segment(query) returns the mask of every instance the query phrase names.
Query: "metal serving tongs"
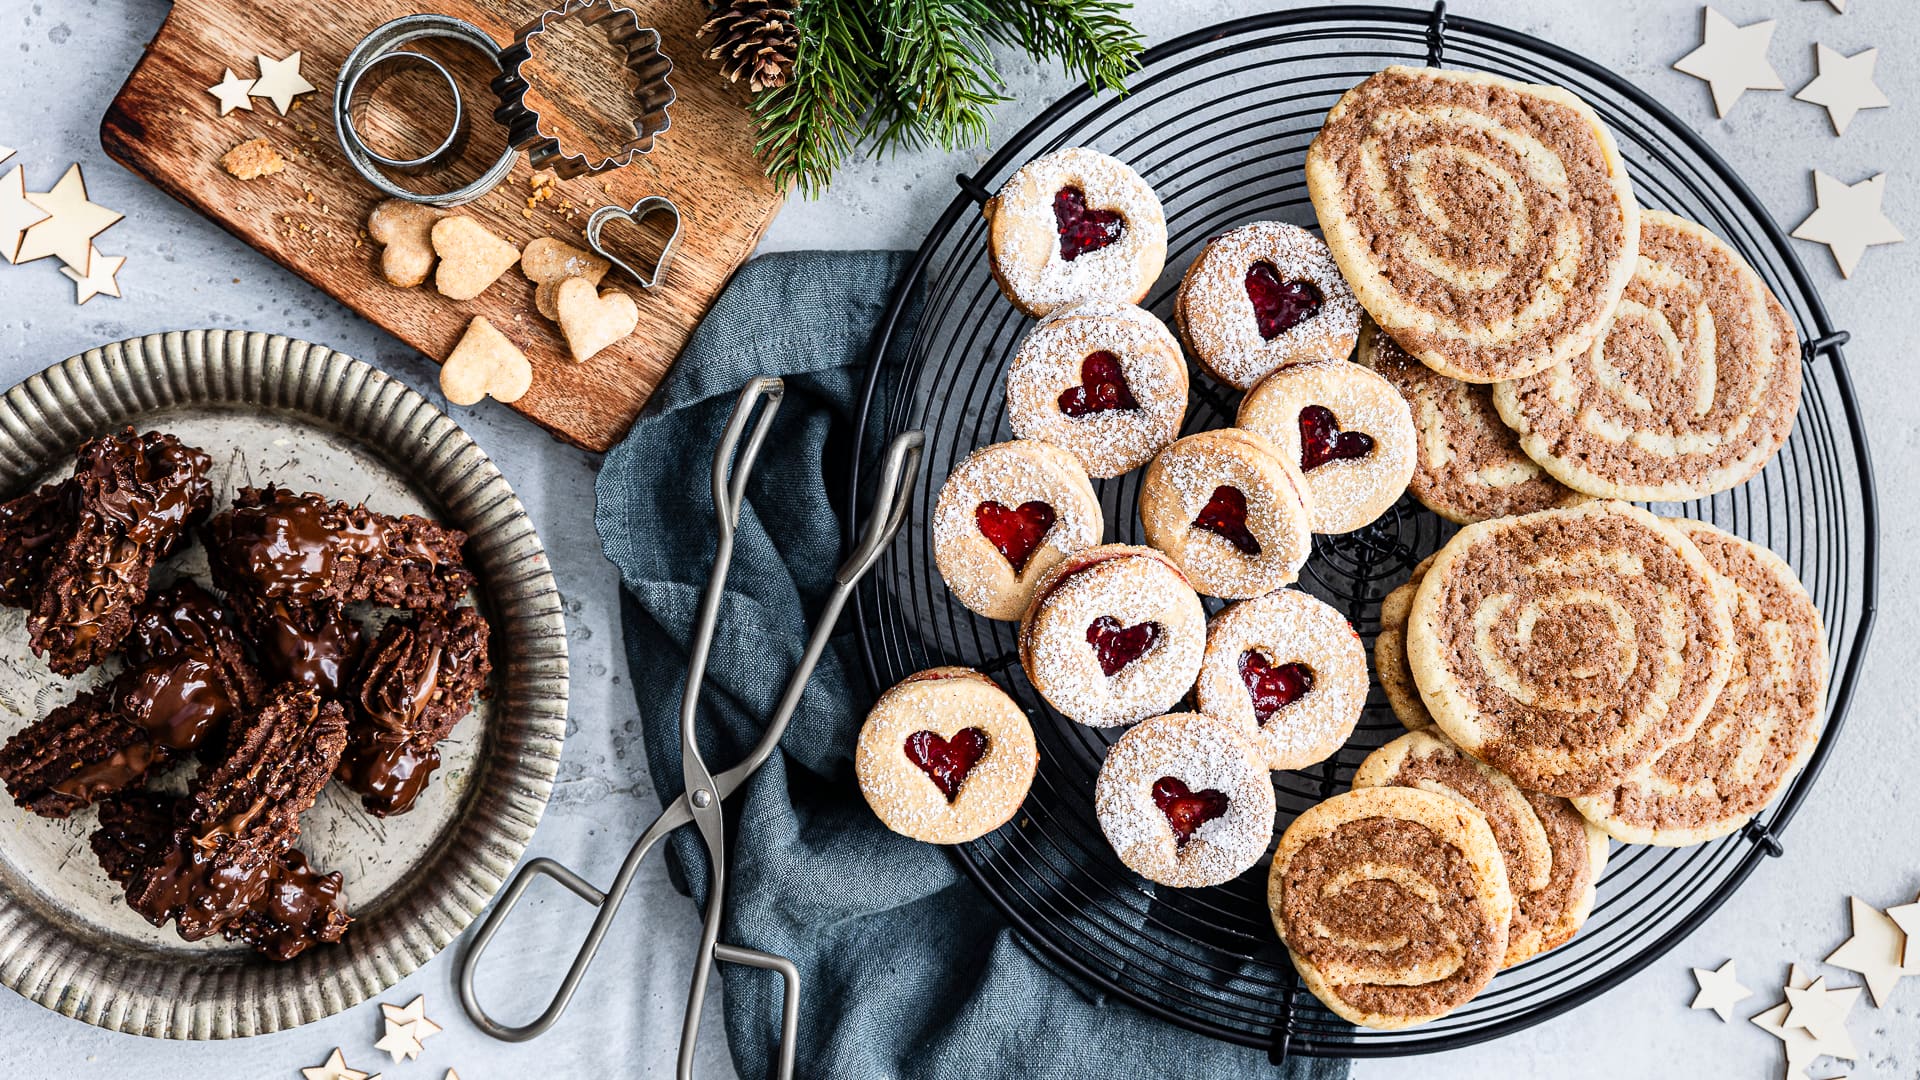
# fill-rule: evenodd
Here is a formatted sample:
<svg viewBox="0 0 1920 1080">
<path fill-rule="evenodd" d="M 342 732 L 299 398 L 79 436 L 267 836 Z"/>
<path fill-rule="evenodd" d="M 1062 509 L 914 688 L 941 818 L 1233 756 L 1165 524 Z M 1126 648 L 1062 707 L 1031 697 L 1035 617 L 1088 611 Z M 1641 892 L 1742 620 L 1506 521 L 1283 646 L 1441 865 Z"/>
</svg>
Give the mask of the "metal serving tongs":
<svg viewBox="0 0 1920 1080">
<path fill-rule="evenodd" d="M 852 554 L 835 574 L 835 587 L 819 615 L 805 650 L 764 733 L 745 759 L 715 776 L 702 759 L 696 740 L 696 723 L 702 682 L 725 588 L 747 480 L 785 392 L 780 378 L 760 377 L 744 386 L 716 452 L 712 475 L 718 537 L 712 572 L 694 625 L 680 719 L 685 792 L 667 806 L 628 853 L 609 889 L 603 892 L 570 869 L 548 858 L 535 858 L 522 867 L 477 930 L 460 968 L 460 995 L 466 1011 L 481 1030 L 501 1040 L 524 1041 L 544 1033 L 561 1017 L 594 957 L 642 861 L 653 846 L 672 831 L 690 822 L 697 827 L 708 851 L 709 884 L 701 946 L 693 971 L 676 1076 L 689 1080 L 709 972 L 716 959 L 780 972 L 785 987 L 778 1077 L 790 1080 L 794 1070 L 800 989 L 798 968 L 788 958 L 716 941 L 726 893 L 726 862 L 722 802 L 770 757 L 800 701 L 806 685 L 857 582 L 870 570 L 902 526 L 915 484 L 924 436 L 919 431 L 902 432 L 886 449 L 872 515 Z M 545 1012 L 528 1024 L 510 1027 L 491 1018 L 477 1000 L 474 975 L 486 948 L 525 891 L 539 875 L 550 877 L 599 910 L 589 932 Z M 736 448 L 762 398 L 766 403 L 734 462 Z"/>
</svg>

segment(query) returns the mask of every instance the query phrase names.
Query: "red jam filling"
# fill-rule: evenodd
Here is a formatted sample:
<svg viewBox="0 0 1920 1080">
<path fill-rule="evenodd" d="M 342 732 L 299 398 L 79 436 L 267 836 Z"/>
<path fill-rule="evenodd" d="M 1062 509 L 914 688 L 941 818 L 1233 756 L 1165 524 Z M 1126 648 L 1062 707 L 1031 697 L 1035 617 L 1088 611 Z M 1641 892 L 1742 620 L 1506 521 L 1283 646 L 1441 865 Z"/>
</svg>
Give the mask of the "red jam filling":
<svg viewBox="0 0 1920 1080">
<path fill-rule="evenodd" d="M 1022 572 L 1033 552 L 1037 549 L 1056 520 L 1055 512 L 1049 504 L 1039 501 L 1028 501 L 1013 510 L 993 500 L 978 505 L 975 516 L 978 529 L 1007 559 L 1017 574 Z"/>
<path fill-rule="evenodd" d="M 1261 554 L 1261 545 L 1248 529 L 1246 500 L 1243 492 L 1232 486 L 1222 485 L 1215 489 L 1206 505 L 1193 523 L 1194 527 L 1206 529 L 1223 537 L 1243 553 L 1251 556 Z"/>
<path fill-rule="evenodd" d="M 1072 261 L 1081 255 L 1106 247 L 1119 239 L 1124 230 L 1124 223 L 1120 215 L 1115 211 L 1088 209 L 1083 191 L 1067 186 L 1058 191 L 1053 202 L 1062 260 Z"/>
<path fill-rule="evenodd" d="M 1175 835 L 1178 847 L 1184 847 L 1195 831 L 1206 822 L 1222 816 L 1228 808 L 1229 797 L 1217 789 L 1206 789 L 1196 792 L 1191 791 L 1186 783 L 1174 777 L 1161 777 L 1154 784 L 1151 791 L 1155 803 L 1165 815 Z"/>
<path fill-rule="evenodd" d="M 1263 339 L 1269 340 L 1319 314 L 1325 297 L 1312 282 L 1301 280 L 1282 281 L 1274 265 L 1263 261 L 1250 266 L 1245 279 L 1245 287 L 1253 307 L 1259 331 Z"/>
<path fill-rule="evenodd" d="M 1315 681 L 1311 669 L 1299 662 L 1275 666 L 1262 652 L 1250 650 L 1242 654 L 1238 664 L 1239 672 L 1251 698 L 1257 722 L 1264 726 L 1275 713 L 1312 690 Z"/>
<path fill-rule="evenodd" d="M 931 731 L 917 731 L 907 737 L 903 748 L 909 760 L 928 775 L 951 803 L 955 801 L 967 776 L 988 750 L 988 737 L 985 731 L 976 727 L 969 727 L 954 734 L 949 740 Z"/>
<path fill-rule="evenodd" d="M 1342 431 L 1332 411 L 1321 405 L 1311 405 L 1302 409 L 1298 418 L 1302 448 L 1301 467 L 1303 471 L 1310 471 L 1332 461 L 1358 459 L 1370 453 L 1374 447 L 1374 439 L 1364 433 Z"/>
<path fill-rule="evenodd" d="M 1088 355 L 1082 363 L 1082 383 L 1063 391 L 1058 399 L 1060 409 L 1067 416 L 1077 418 L 1104 411 L 1139 409 L 1139 405 L 1126 383 L 1118 356 L 1111 352 L 1102 350 Z"/>
<path fill-rule="evenodd" d="M 1087 640 L 1095 650 L 1103 673 L 1110 678 L 1144 654 L 1160 638 L 1161 628 L 1156 623 L 1142 623 L 1124 627 L 1113 616 L 1101 616 L 1087 627 Z"/>
</svg>

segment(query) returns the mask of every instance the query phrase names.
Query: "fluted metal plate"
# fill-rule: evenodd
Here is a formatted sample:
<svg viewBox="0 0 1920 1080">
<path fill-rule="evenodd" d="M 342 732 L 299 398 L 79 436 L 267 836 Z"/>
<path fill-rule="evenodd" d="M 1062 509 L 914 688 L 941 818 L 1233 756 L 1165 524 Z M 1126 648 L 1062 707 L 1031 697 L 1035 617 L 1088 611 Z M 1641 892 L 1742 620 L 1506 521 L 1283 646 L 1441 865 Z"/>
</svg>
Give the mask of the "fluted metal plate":
<svg viewBox="0 0 1920 1080">
<path fill-rule="evenodd" d="M 320 346 L 276 335 L 208 330 L 154 335 L 96 348 L 31 377 L 0 398 L 0 491 L 11 492 L 65 472 L 79 441 L 125 425 L 171 431 L 213 455 L 218 507 L 241 485 L 274 482 L 391 512 L 420 512 L 469 532 L 468 560 L 480 583 L 475 596 L 493 625 L 496 669 L 493 695 L 442 744 L 444 764 L 412 813 L 383 821 L 363 813 L 355 797 L 332 784 L 305 818 L 301 844 L 318 867 L 342 870 L 355 922 L 339 946 L 319 946 L 283 965 L 221 940 L 188 943 L 134 915 L 96 864 L 86 839 L 97 819 L 90 808 L 61 823 L 0 805 L 0 982 L 50 1009 L 104 1028 L 160 1038 L 214 1039 L 267 1033 L 318 1020 L 374 996 L 430 959 L 466 927 L 494 894 L 532 836 L 550 794 L 565 731 L 568 670 L 562 609 L 543 548 L 519 500 L 490 460 L 457 425 L 415 392 L 367 365 Z M 27 652 L 23 612 L 6 609 L 0 620 L 0 738 L 12 733 L 106 673 L 63 681 Z M 205 560 L 196 545 L 166 566 L 199 576 Z M 177 768 L 166 782 L 177 789 L 191 770 Z"/>
</svg>

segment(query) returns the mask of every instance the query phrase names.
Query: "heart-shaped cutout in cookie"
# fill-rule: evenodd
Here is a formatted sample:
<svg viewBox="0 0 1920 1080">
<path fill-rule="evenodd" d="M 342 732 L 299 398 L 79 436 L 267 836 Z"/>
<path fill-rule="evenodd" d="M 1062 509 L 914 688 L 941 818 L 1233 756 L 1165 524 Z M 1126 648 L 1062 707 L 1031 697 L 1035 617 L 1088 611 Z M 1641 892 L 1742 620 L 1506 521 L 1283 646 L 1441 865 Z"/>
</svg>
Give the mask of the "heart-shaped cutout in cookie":
<svg viewBox="0 0 1920 1080">
<path fill-rule="evenodd" d="M 1301 410 L 1298 419 L 1302 450 L 1301 471 L 1311 471 L 1334 460 L 1352 460 L 1367 456 L 1374 448 L 1374 438 L 1362 432 L 1342 430 L 1334 413 L 1323 405 L 1309 405 Z"/>
<path fill-rule="evenodd" d="M 1124 626 L 1112 616 L 1101 616 L 1088 626 L 1087 640 L 1095 650 L 1101 669 L 1106 676 L 1111 677 L 1142 656 L 1160 638 L 1161 628 L 1157 623 L 1146 623 Z"/>
<path fill-rule="evenodd" d="M 1193 526 L 1213 532 L 1227 540 L 1243 553 L 1251 556 L 1260 554 L 1261 547 L 1256 537 L 1251 534 L 1247 524 L 1247 508 L 1244 493 L 1238 488 L 1228 485 L 1220 485 L 1214 490 L 1208 502 L 1193 522 Z"/>
<path fill-rule="evenodd" d="M 1042 501 L 1032 500 L 1011 509 L 996 501 L 982 502 L 976 509 L 976 524 L 980 531 L 1008 560 L 1016 574 L 1022 573 L 1033 552 L 1037 549 L 1056 520 L 1056 513 L 1050 505 Z"/>
<path fill-rule="evenodd" d="M 1072 261 L 1081 255 L 1106 247 L 1119 239 L 1125 230 L 1124 219 L 1115 211 L 1088 208 L 1084 194 L 1079 188 L 1065 187 L 1056 193 L 1053 206 L 1062 260 Z"/>
<path fill-rule="evenodd" d="M 977 727 L 968 727 L 945 739 L 931 731 L 918 731 L 908 736 L 904 746 L 906 756 L 932 779 L 950 803 L 955 801 L 967 776 L 987 752 L 989 740 L 986 731 Z"/>
<path fill-rule="evenodd" d="M 1297 662 L 1276 665 L 1261 651 L 1249 650 L 1243 653 L 1238 663 L 1238 670 L 1249 693 L 1257 723 L 1264 726 L 1280 709 L 1304 696 L 1312 690 L 1314 683 L 1313 672 L 1305 665 Z"/>
<path fill-rule="evenodd" d="M 535 285 L 535 305 L 540 314 L 551 320 L 558 320 L 557 295 L 559 286 L 568 278 L 581 278 L 598 287 L 612 265 L 609 261 L 590 252 L 550 237 L 540 237 L 529 242 L 521 255 L 520 265 L 523 275 Z"/>
<path fill-rule="evenodd" d="M 644 289 L 651 289 L 663 279 L 668 270 L 681 227 L 681 219 L 678 209 L 672 201 L 660 196 L 649 196 L 626 208 L 615 206 L 602 206 L 589 217 L 585 233 L 590 248 L 630 277 Z M 622 257 L 610 250 L 606 243 L 605 230 L 616 223 L 630 226 L 639 234 L 630 245 L 622 245 L 622 249 L 644 253 L 650 250 L 658 250 L 651 259 Z M 648 268 L 644 274 L 640 269 L 641 265 Z"/>
<path fill-rule="evenodd" d="M 526 356 L 484 317 L 475 317 L 452 352 L 443 363 L 440 375 L 441 388 L 450 403 L 463 406 L 475 404 L 488 395 L 504 403 L 516 401 L 531 387 L 532 367 Z"/>
<path fill-rule="evenodd" d="M 1165 815 L 1176 838 L 1177 846 L 1184 847 L 1197 829 L 1207 822 L 1225 814 L 1229 804 L 1229 797 L 1217 789 L 1204 789 L 1194 793 L 1184 781 L 1174 777 L 1163 776 L 1154 783 L 1151 793 L 1155 803 Z"/>
<path fill-rule="evenodd" d="M 630 335 L 637 325 L 638 309 L 633 298 L 620 290 L 601 293 L 584 278 L 571 278 L 561 284 L 555 297 L 559 324 L 575 362 L 584 362 L 608 346 Z"/>
<path fill-rule="evenodd" d="M 447 298 L 462 301 L 477 297 L 520 259 L 520 249 L 513 244 L 496 236 L 472 218 L 461 216 L 448 216 L 433 224 L 430 235 L 433 248 L 440 260 L 435 280 L 437 289 Z"/>
<path fill-rule="evenodd" d="M 376 243 L 382 245 L 381 272 L 388 282 L 399 287 L 415 287 L 425 281 L 436 258 L 431 236 L 433 228 L 443 215 L 442 211 L 433 207 L 395 198 L 377 204 L 367 219 L 367 234 Z"/>
<path fill-rule="evenodd" d="M 1317 315 L 1324 304 L 1324 296 L 1318 287 L 1308 280 L 1282 280 L 1273 264 L 1259 261 L 1249 268 L 1245 280 L 1245 287 L 1254 312 L 1259 332 L 1264 340 L 1269 340 Z"/>
<path fill-rule="evenodd" d="M 1082 364 L 1082 384 L 1064 390 L 1057 400 L 1063 414 L 1077 418 L 1104 411 L 1137 410 L 1139 406 L 1126 381 L 1119 357 L 1110 351 L 1100 350 L 1086 356 Z"/>
</svg>

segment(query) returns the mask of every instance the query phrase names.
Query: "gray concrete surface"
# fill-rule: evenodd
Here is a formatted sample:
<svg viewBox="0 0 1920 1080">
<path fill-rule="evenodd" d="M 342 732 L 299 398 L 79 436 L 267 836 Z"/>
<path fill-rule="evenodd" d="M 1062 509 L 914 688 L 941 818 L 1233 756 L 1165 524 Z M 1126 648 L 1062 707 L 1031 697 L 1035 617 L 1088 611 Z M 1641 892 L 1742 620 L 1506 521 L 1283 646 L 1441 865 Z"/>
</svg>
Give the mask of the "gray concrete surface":
<svg viewBox="0 0 1920 1080">
<path fill-rule="evenodd" d="M 1853 281 L 1841 281 L 1824 249 L 1800 245 L 1838 325 L 1854 331 L 1851 360 L 1879 470 L 1884 529 L 1881 617 L 1867 674 L 1823 784 L 1793 824 L 1785 857 L 1769 862 L 1711 922 L 1648 971 L 1573 1013 L 1497 1043 L 1414 1061 L 1365 1063 L 1362 1078 L 1780 1076 L 1778 1043 L 1754 1027 L 1688 1011 L 1692 967 L 1735 957 L 1752 988 L 1776 995 L 1790 960 L 1816 961 L 1846 938 L 1849 892 L 1882 906 L 1911 900 L 1920 885 L 1920 831 L 1911 799 L 1920 750 L 1911 731 L 1920 673 L 1911 656 L 1920 622 L 1912 607 L 1920 561 L 1908 539 L 1920 525 L 1906 477 L 1920 461 L 1920 396 L 1911 392 L 1920 244 L 1871 250 Z M 70 285 L 46 264 L 0 270 L 0 386 L 96 343 L 178 326 L 246 327 L 310 337 L 375 363 L 438 398 L 430 363 L 105 159 L 94 132 L 106 104 L 167 10 L 163 0 L 3 0 L 0 4 L 0 143 L 15 146 L 38 184 L 70 161 L 83 161 L 95 200 L 127 213 L 105 246 L 130 257 L 121 279 L 126 298 L 72 307 Z M 1920 29 L 1910 0 L 1855 0 L 1844 17 L 1814 0 L 1715 0 L 1736 22 L 1778 18 L 1772 57 L 1790 91 L 1749 95 L 1729 122 L 1714 121 L 1706 86 L 1668 67 L 1699 40 L 1700 5 L 1690 0 L 1457 0 L 1456 12 L 1505 22 L 1588 54 L 1639 81 L 1690 121 L 1743 172 L 1779 220 L 1791 228 L 1811 210 L 1813 166 L 1850 182 L 1890 170 L 1887 213 L 1920 238 Z M 658 805 L 646 776 L 617 637 L 616 581 L 591 528 L 593 457 L 558 445 L 506 409 L 451 410 L 498 462 L 535 515 L 566 597 L 575 661 L 573 723 L 554 801 L 531 850 L 609 874 L 632 834 Z M 643 878 L 575 1012 L 557 1032 L 529 1046 L 492 1044 L 465 1021 L 453 997 L 451 956 L 443 956 L 384 996 L 394 1002 L 424 992 L 445 1030 L 419 1061 L 383 1070 L 393 1080 L 437 1079 L 452 1065 L 468 1080 L 516 1076 L 670 1075 L 696 922 L 656 865 Z M 172 1045 L 104 1033 L 0 993 L 4 1072 L 11 1077 L 293 1077 L 340 1044 L 357 1067 L 377 1069 L 378 1012 L 369 1005 L 300 1030 L 222 1045 Z M 849 167 L 826 198 L 789 205 L 767 236 L 766 249 L 913 245 L 950 195 L 949 178 L 975 155 L 920 154 Z M 1881 45 L 1878 81 L 1896 107 L 1860 115 L 1845 138 L 1834 139 L 1823 111 L 1789 96 L 1812 77 L 1815 40 L 1848 52 Z M 1851 1026 L 1863 1054 L 1850 1075 L 1908 1079 L 1920 1074 L 1920 980 L 1908 980 L 1887 1010 L 1861 1004 Z M 533 938 L 496 968 L 495 991 L 544 998 L 543 949 L 570 940 L 562 900 L 541 905 L 552 936 Z M 1135 20 L 1153 41 L 1270 5 L 1248 0 L 1140 4 Z M 1017 59 L 1008 62 L 1009 85 L 1024 106 L 1048 101 L 1066 86 L 1061 76 Z M 712 1000 L 698 1075 L 730 1076 Z M 997 139 L 1016 130 L 1026 109 L 1004 107 L 992 130 Z M 1826 1061 L 1813 1075 L 1840 1076 L 1847 1066 Z"/>
</svg>

